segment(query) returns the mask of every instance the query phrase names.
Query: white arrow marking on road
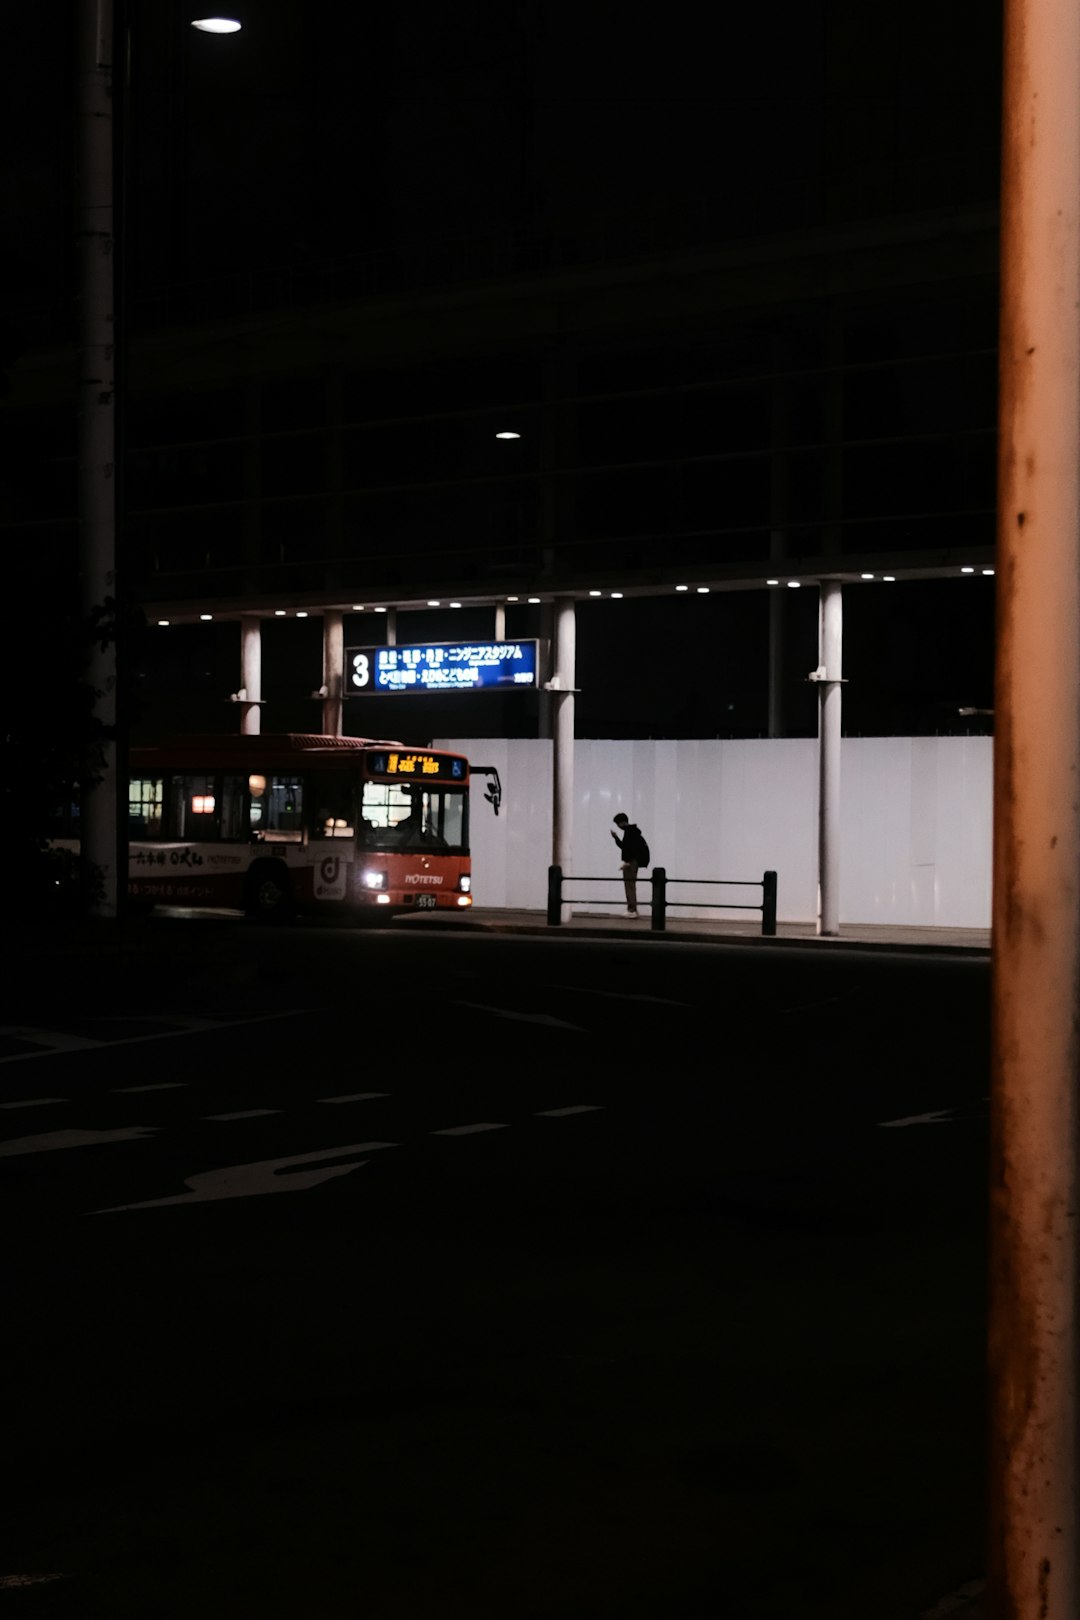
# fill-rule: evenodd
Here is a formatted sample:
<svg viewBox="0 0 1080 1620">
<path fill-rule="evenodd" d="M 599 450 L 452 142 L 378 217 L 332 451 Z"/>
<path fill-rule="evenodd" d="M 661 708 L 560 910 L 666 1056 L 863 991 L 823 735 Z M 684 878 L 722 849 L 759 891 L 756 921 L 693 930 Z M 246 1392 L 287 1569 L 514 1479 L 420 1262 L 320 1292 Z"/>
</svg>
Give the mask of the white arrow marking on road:
<svg viewBox="0 0 1080 1620">
<path fill-rule="evenodd" d="M 325 1166 L 325 1161 L 353 1156 L 395 1146 L 395 1143 L 374 1141 L 233 1166 L 196 1174 L 185 1179 L 186 1193 L 102 1209 L 91 1213 L 107 1213 L 288 1192 L 310 1188 L 330 1179 L 348 1174 L 364 1165 L 366 1160 L 339 1165 Z M 324 1163 L 324 1168 L 281 1175 L 297 1165 Z"/>
<path fill-rule="evenodd" d="M 879 1123 L 879 1128 L 901 1127 L 913 1125 L 949 1122 L 955 1110 L 949 1107 L 948 1109 L 913 1116 L 909 1116 Z"/>
<path fill-rule="evenodd" d="M 143 1138 L 157 1133 L 157 1127 L 132 1127 L 99 1131 L 84 1129 L 73 1129 L 17 1138 L 0 1144 L 0 1157 L 8 1157 L 96 1145 L 105 1145 L 116 1142 Z"/>
</svg>

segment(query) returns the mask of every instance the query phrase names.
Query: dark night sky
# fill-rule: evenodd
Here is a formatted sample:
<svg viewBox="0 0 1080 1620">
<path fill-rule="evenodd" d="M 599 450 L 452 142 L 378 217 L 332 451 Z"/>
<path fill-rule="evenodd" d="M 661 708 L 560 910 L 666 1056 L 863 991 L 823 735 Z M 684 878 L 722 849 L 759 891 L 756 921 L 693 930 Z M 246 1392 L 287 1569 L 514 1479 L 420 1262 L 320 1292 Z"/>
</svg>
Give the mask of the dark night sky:
<svg viewBox="0 0 1080 1620">
<path fill-rule="evenodd" d="M 129 279 L 133 295 L 159 284 L 378 251 L 421 241 L 510 233 L 663 248 L 928 211 L 994 207 L 997 189 L 1001 9 L 995 0 L 911 0 L 902 7 L 868 7 L 863 0 L 775 0 L 770 6 L 467 4 L 370 8 L 335 0 L 309 6 L 266 0 L 235 7 L 245 31 L 221 40 L 189 29 L 190 7 L 130 0 L 134 69 L 130 108 Z M 6 159 L 0 181 L 8 232 L 3 289 L 18 343 L 34 330 L 26 311 L 73 308 L 74 2 L 20 11 L 2 120 Z M 846 618 L 846 727 L 849 731 L 954 729 L 953 706 L 991 703 L 992 585 L 960 581 L 954 586 L 896 585 L 889 595 L 852 592 Z M 602 616 L 595 613 L 596 649 L 582 633 L 580 731 L 631 735 L 757 733 L 764 731 L 764 596 L 739 595 L 693 610 L 711 615 L 678 720 L 647 690 L 628 707 L 603 666 Z M 787 675 L 793 716 L 813 724 L 803 677 L 813 661 L 812 591 L 790 612 L 800 640 Z M 684 635 L 677 605 L 621 604 L 620 636 L 633 616 L 656 640 Z M 182 661 L 209 700 L 234 652 L 206 641 Z M 719 680 L 708 650 L 719 645 L 729 652 Z"/>
<path fill-rule="evenodd" d="M 657 242 L 729 237 L 927 209 L 993 204 L 997 191 L 1001 11 L 995 0 L 910 0 L 904 7 L 868 7 L 856 0 L 775 0 L 768 7 L 616 4 L 418 4 L 380 9 L 331 0 L 314 7 L 264 0 L 232 8 L 246 25 L 240 34 L 220 39 L 189 29 L 192 8 L 169 0 L 128 0 L 133 39 L 131 248 L 136 280 L 159 281 L 366 251 L 394 242 L 516 229 L 561 232 L 651 225 Z M 70 295 L 74 2 L 22 9 L 3 114 L 5 218 L 19 221 L 6 257 L 15 308 Z"/>
</svg>

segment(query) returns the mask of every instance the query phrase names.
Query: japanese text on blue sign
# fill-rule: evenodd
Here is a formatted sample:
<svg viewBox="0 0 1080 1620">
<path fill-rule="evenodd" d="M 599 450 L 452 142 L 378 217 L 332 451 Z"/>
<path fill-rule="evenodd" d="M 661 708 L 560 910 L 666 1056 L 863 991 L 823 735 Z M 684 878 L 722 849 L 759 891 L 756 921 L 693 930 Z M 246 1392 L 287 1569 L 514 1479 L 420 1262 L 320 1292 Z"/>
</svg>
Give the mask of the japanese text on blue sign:
<svg viewBox="0 0 1080 1620">
<path fill-rule="evenodd" d="M 470 642 L 352 648 L 346 650 L 349 695 L 383 695 L 397 693 L 426 693 L 452 691 L 535 689 L 538 683 L 537 641 Z"/>
</svg>

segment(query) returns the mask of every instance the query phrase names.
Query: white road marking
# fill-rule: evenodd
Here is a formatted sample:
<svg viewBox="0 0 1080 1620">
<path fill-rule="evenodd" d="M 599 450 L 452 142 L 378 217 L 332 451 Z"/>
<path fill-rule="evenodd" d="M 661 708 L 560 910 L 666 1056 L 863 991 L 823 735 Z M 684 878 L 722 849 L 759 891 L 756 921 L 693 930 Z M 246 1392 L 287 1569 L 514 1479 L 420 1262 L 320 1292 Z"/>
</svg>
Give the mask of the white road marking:
<svg viewBox="0 0 1080 1620">
<path fill-rule="evenodd" d="M 362 1093 L 331 1096 L 316 1099 L 320 1104 L 342 1104 L 384 1098 L 391 1094 L 381 1093 Z"/>
<path fill-rule="evenodd" d="M 955 1110 L 951 1108 L 882 1122 L 878 1122 L 880 1128 L 904 1127 L 913 1125 L 942 1123 L 949 1122 Z"/>
<path fill-rule="evenodd" d="M 216 1122 L 226 1122 L 278 1114 L 283 1111 L 279 1109 L 269 1109 L 257 1108 L 248 1110 L 243 1110 L 210 1116 L 202 1116 L 205 1120 Z"/>
<path fill-rule="evenodd" d="M 604 1105 L 574 1105 L 553 1109 L 537 1111 L 537 1117 L 562 1117 L 590 1111 L 602 1111 Z"/>
<path fill-rule="evenodd" d="M 104 1043 L 94 1039 L 31 1026 L 16 1025 L 0 1028 L 0 1036 L 30 1042 L 42 1049 L 41 1052 L 15 1054 L 4 1058 L 0 1061 L 16 1061 L 23 1057 L 40 1056 L 47 1052 L 64 1052 L 86 1050 L 95 1048 Z"/>
<path fill-rule="evenodd" d="M 363 1159 L 346 1164 L 326 1165 L 327 1160 L 351 1157 L 396 1146 L 390 1142 L 373 1141 L 245 1164 L 199 1173 L 185 1179 L 186 1193 L 99 1210 L 91 1213 L 109 1213 L 305 1190 L 330 1179 L 350 1174 L 370 1161 Z M 293 1166 L 321 1164 L 323 1168 L 293 1171 Z"/>
<path fill-rule="evenodd" d="M 0 1109 L 12 1110 L 63 1103 L 67 1102 L 71 1099 L 56 1097 L 42 1097 L 37 1098 L 5 1102 L 0 1105 Z"/>
<path fill-rule="evenodd" d="M 129 1094 L 160 1091 L 166 1089 L 186 1089 L 186 1082 L 160 1082 L 156 1083 L 116 1088 L 112 1088 L 115 1094 Z"/>
<path fill-rule="evenodd" d="M 160 1022 L 176 1026 L 142 1035 L 101 1040 L 66 1035 L 53 1031 L 15 1026 L 0 1027 L 0 1035 L 34 1042 L 38 1050 L 0 1057 L 0 1064 L 22 1061 L 70 1052 L 103 1049 L 116 1046 L 125 1046 L 216 1031 L 250 1024 L 302 1016 L 305 1009 L 294 1009 L 245 1018 L 222 1020 L 163 1017 Z M 146 1023 L 146 1018 L 133 1016 L 104 1019 L 110 1023 L 135 1022 Z"/>
<path fill-rule="evenodd" d="M 428 1133 L 439 1135 L 458 1136 L 504 1128 L 509 1128 L 508 1124 L 496 1122 L 478 1122 L 457 1127 L 439 1129 Z"/>
<path fill-rule="evenodd" d="M 680 999 L 640 994 L 625 991 L 611 990 L 600 990 L 580 985 L 566 985 L 552 984 L 551 989 L 585 995 L 599 999 L 610 999 L 621 1001 L 649 1003 L 682 1008 L 695 1005 Z"/>
<path fill-rule="evenodd" d="M 520 1012 L 496 1006 L 463 1001 L 457 1001 L 449 1004 L 473 1011 L 479 1011 L 510 1020 L 537 1024 L 579 1032 L 583 1032 L 580 1026 L 547 1014 Z"/>
<path fill-rule="evenodd" d="M 0 1144 L 0 1157 L 8 1157 L 80 1147 L 109 1144 L 121 1141 L 138 1139 L 157 1134 L 157 1127 L 132 1126 L 118 1129 L 98 1131 L 85 1129 L 73 1129 L 18 1138 Z"/>
</svg>

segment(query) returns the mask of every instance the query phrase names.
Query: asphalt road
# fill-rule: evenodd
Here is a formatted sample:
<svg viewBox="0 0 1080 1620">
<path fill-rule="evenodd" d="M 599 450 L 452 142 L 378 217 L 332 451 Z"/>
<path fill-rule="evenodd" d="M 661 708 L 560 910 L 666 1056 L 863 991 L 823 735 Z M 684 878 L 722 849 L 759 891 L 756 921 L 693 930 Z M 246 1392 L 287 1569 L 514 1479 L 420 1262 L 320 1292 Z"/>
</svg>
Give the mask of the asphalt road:
<svg viewBox="0 0 1080 1620">
<path fill-rule="evenodd" d="M 256 930 L 239 923 L 153 919 L 107 931 L 26 932 L 15 944 L 0 1045 L 0 1195 L 5 1219 L 0 1336 L 7 1401 L 0 1590 L 12 1613 L 147 1620 L 365 1616 L 373 1620 L 654 1620 L 915 1620 L 983 1570 L 984 1258 L 989 975 L 985 959 L 453 931 Z"/>
</svg>

